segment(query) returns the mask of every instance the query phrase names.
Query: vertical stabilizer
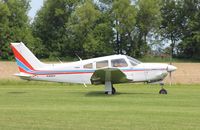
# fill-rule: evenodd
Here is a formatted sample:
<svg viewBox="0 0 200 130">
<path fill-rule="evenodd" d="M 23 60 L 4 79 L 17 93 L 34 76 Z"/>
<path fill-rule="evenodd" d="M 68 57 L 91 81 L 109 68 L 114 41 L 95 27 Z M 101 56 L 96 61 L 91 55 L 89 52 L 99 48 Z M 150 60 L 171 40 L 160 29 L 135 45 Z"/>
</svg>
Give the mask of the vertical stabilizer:
<svg viewBox="0 0 200 130">
<path fill-rule="evenodd" d="M 11 43 L 11 47 L 13 52 L 15 56 L 16 61 L 19 68 L 20 72 L 29 72 L 40 69 L 41 68 L 45 65 L 44 64 L 38 60 L 32 52 L 21 42 L 22 43 Z"/>
</svg>

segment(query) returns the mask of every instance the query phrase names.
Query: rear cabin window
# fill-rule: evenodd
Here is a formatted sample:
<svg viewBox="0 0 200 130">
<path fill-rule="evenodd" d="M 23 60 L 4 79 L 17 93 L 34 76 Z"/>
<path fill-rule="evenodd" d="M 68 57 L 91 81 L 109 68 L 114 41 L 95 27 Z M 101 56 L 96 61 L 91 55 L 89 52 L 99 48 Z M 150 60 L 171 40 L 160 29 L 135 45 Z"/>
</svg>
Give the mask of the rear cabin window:
<svg viewBox="0 0 200 130">
<path fill-rule="evenodd" d="M 101 68 L 108 67 L 108 60 L 104 60 L 106 61 L 102 61 L 96 62 L 96 68 Z"/>
<path fill-rule="evenodd" d="M 92 67 L 92 63 L 90 63 L 85 65 L 84 64 L 83 68 L 90 69 L 94 68 Z"/>
<path fill-rule="evenodd" d="M 112 67 L 127 67 L 128 65 L 126 61 L 124 60 L 126 59 L 114 59 L 116 60 L 111 60 L 111 63 Z"/>
</svg>

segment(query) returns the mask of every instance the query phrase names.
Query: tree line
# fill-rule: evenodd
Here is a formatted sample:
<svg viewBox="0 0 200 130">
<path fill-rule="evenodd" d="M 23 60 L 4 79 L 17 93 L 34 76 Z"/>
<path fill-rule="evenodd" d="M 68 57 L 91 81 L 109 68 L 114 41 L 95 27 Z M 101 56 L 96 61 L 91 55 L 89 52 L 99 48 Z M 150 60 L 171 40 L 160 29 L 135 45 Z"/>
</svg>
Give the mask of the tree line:
<svg viewBox="0 0 200 130">
<path fill-rule="evenodd" d="M 78 55 L 83 58 L 87 58 L 115 54 L 125 54 L 134 57 L 143 57 L 150 54 L 160 54 L 165 53 L 174 57 L 200 59 L 200 0 L 55 0 L 45 0 L 42 8 L 38 12 L 32 23 L 27 14 L 30 9 L 30 0 L 0 0 L 0 59 L 11 60 L 13 57 L 11 50 L 9 46 L 10 42 L 24 42 L 38 58 L 50 58 L 52 59 L 57 57 L 64 58 L 76 57 Z"/>
</svg>

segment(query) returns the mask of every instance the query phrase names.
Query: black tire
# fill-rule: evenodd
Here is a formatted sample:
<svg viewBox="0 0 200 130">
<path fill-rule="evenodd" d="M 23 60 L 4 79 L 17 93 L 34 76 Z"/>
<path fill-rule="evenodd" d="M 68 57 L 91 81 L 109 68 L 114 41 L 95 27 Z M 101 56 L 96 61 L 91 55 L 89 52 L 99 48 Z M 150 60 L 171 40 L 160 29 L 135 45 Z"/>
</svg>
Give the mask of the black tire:
<svg viewBox="0 0 200 130">
<path fill-rule="evenodd" d="M 116 92 L 116 90 L 113 86 L 112 88 L 112 94 L 115 94 Z"/>
<path fill-rule="evenodd" d="M 106 91 L 105 93 L 106 95 L 110 95 L 111 94 L 107 94 L 110 92 Z M 111 95 L 115 94 L 115 93 L 112 89 L 112 94 Z"/>
<path fill-rule="evenodd" d="M 116 92 L 116 90 L 113 86 L 112 84 L 112 94 L 114 95 Z M 105 94 L 108 94 L 110 92 L 106 91 Z"/>
<path fill-rule="evenodd" d="M 167 90 L 163 89 L 162 88 L 159 92 L 159 94 L 167 94 Z"/>
</svg>

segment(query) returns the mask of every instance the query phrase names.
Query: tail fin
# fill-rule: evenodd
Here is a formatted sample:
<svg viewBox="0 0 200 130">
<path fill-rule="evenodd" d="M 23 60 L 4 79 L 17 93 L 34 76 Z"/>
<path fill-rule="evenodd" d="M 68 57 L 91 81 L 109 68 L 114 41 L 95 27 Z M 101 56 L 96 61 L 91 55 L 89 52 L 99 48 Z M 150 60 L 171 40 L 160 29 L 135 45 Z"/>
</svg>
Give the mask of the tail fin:
<svg viewBox="0 0 200 130">
<path fill-rule="evenodd" d="M 25 73 L 33 71 L 43 67 L 43 63 L 39 61 L 31 51 L 21 42 L 22 43 L 11 43 L 11 47 L 13 52 L 15 56 L 16 61 L 20 72 L 25 72 Z"/>
</svg>

